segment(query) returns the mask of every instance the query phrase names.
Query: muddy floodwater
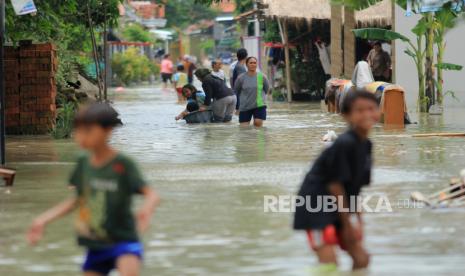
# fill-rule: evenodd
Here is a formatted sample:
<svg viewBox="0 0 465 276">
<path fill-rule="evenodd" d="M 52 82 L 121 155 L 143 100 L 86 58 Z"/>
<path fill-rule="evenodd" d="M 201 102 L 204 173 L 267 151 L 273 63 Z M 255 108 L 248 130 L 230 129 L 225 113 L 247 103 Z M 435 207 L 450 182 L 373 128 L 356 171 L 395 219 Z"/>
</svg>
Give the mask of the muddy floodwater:
<svg viewBox="0 0 465 276">
<path fill-rule="evenodd" d="M 295 193 L 311 163 L 324 146 L 320 141 L 326 130 L 344 131 L 344 124 L 339 116 L 321 113 L 320 104 L 298 103 L 290 105 L 283 103 L 273 103 L 264 129 L 240 129 L 236 123 L 225 125 L 187 125 L 183 122 L 175 122 L 174 117 L 183 107 L 175 103 L 176 97 L 174 93 L 151 87 L 127 90 L 112 97 L 125 125 L 116 131 L 111 143 L 138 160 L 147 179 L 161 194 L 162 204 L 154 218 L 152 229 L 142 237 L 146 247 L 143 275 L 309 275 L 309 270 L 316 262 L 307 245 L 305 234 L 291 230 L 291 215 L 287 213 L 264 213 L 263 195 L 291 195 Z M 431 192 L 441 188 L 465 166 L 465 138 L 411 138 L 413 133 L 465 130 L 465 111 L 451 108 L 443 117 L 419 117 L 411 114 L 416 124 L 408 126 L 405 130 L 384 130 L 381 124 L 371 135 L 375 145 L 375 167 L 372 185 L 364 190 L 365 195 L 388 196 L 394 212 L 366 213 L 366 245 L 372 255 L 372 261 L 367 275 L 461 275 L 465 272 L 465 209 L 418 209 L 404 203 L 412 191 Z M 7 145 L 8 165 L 18 170 L 15 186 L 9 194 L 4 187 L 0 187 L 0 275 L 14 276 L 33 275 L 78 275 L 84 252 L 75 243 L 71 216 L 53 224 L 47 229 L 46 237 L 35 249 L 26 245 L 24 234 L 33 216 L 72 194 L 66 187 L 68 175 L 78 152 L 72 141 L 56 141 L 46 137 L 9 137 Z M 349 276 L 350 260 L 341 253 L 341 270 Z M 377 201 L 368 204 L 375 207 Z"/>
</svg>

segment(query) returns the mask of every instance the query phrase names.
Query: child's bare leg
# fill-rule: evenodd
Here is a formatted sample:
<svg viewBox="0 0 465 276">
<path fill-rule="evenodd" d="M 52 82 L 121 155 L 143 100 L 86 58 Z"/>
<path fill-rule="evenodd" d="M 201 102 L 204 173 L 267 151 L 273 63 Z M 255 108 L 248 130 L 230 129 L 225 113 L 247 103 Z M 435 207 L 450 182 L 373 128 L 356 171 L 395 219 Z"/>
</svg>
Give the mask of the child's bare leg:
<svg viewBox="0 0 465 276">
<path fill-rule="evenodd" d="M 129 255 L 124 255 L 119 257 L 116 265 L 120 276 L 136 276 L 140 275 L 140 270 L 141 262 L 138 256 L 136 256 L 131 254 L 127 254 Z"/>
<path fill-rule="evenodd" d="M 257 127 L 262 127 L 263 125 L 263 120 L 259 119 L 254 119 L 254 126 Z"/>
<path fill-rule="evenodd" d="M 362 269 L 366 268 L 367 267 L 369 263 L 370 257 L 366 250 L 364 248 L 361 242 L 357 242 L 348 249 L 347 251 L 353 260 L 353 270 Z"/>
<path fill-rule="evenodd" d="M 316 254 L 318 257 L 320 264 L 337 264 L 337 257 L 334 248 L 334 246 L 330 245 L 324 245 L 316 249 L 314 249 Z"/>
<path fill-rule="evenodd" d="M 97 272 L 89 271 L 85 271 L 83 274 L 83 276 L 104 276 L 104 275 Z"/>
</svg>

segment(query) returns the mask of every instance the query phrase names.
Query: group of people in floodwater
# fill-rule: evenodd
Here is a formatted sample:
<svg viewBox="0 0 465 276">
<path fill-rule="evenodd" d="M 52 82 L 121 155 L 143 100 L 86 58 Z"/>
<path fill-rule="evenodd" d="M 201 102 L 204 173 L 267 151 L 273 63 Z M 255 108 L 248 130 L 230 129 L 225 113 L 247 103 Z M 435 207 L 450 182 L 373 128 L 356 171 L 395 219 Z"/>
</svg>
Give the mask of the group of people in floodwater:
<svg viewBox="0 0 465 276">
<path fill-rule="evenodd" d="M 191 78 L 184 72 L 185 68 L 183 64 L 178 64 L 177 71 L 173 76 L 172 81 L 177 92 L 179 102 L 187 101 L 186 109 L 174 118 L 179 120 L 184 118 L 191 113 L 208 111 L 212 111 L 212 122 L 219 123 L 227 123 L 232 121 L 235 114 L 239 116 L 239 123 L 242 125 L 250 125 L 253 119 L 254 126 L 258 127 L 262 126 L 267 117 L 267 107 L 266 100 L 267 96 L 270 91 L 270 85 L 268 80 L 264 74 L 258 71 L 258 58 L 249 56 L 246 49 L 239 49 L 237 52 L 237 61 L 230 66 L 232 72 L 229 86 L 224 73 L 221 69 L 221 60 L 214 60 L 212 63 L 212 70 L 205 68 L 196 69 L 193 73 L 202 84 L 202 91 L 198 90 L 193 84 L 193 78 Z M 166 57 L 162 63 L 162 70 L 167 67 Z M 168 78 L 165 74 L 163 81 L 167 84 Z"/>
</svg>

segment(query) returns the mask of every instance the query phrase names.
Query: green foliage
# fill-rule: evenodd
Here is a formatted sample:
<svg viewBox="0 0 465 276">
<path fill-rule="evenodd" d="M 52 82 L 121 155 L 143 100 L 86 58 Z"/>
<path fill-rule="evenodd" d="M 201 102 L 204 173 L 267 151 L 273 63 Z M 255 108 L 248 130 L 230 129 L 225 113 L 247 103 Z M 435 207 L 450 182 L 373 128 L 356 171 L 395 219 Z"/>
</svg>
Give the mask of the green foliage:
<svg viewBox="0 0 465 276">
<path fill-rule="evenodd" d="M 399 39 L 405 42 L 408 42 L 409 40 L 408 38 L 401 34 L 396 32 L 384 29 L 378 28 L 364 28 L 362 29 L 356 29 L 352 30 L 355 36 L 359 38 L 366 39 L 377 40 L 390 41 Z"/>
<path fill-rule="evenodd" d="M 236 14 L 239 14 L 250 10 L 253 9 L 254 4 L 254 0 L 235 0 L 236 8 Z M 205 6 L 211 6 L 212 4 L 221 2 L 223 0 L 195 0 L 195 3 L 204 5 Z"/>
<path fill-rule="evenodd" d="M 141 25 L 137 24 L 132 24 L 124 27 L 122 31 L 123 36 L 125 40 L 133 42 L 154 42 L 155 40 L 151 33 L 143 28 Z"/>
<path fill-rule="evenodd" d="M 207 20 L 214 19 L 218 13 L 209 6 L 211 5 L 207 5 L 207 0 L 171 0 L 167 1 L 163 0 L 159 0 L 156 2 L 165 3 L 167 24 L 168 27 L 179 28 L 183 28 L 189 25 L 197 23 L 202 20 Z"/>
<path fill-rule="evenodd" d="M 34 15 L 29 15 L 17 16 L 14 11 L 10 1 L 6 1 L 6 39 L 16 45 L 22 39 L 32 40 L 37 43 L 53 42 L 57 47 L 58 59 L 59 63 L 57 75 L 57 83 L 59 88 L 66 86 L 66 80 L 73 78 L 72 74 L 75 69 L 79 67 L 84 67 L 90 62 L 91 42 L 88 26 L 87 7 L 87 3 L 89 3 L 94 27 L 102 27 L 106 18 L 110 26 L 116 24 L 119 17 L 118 4 L 123 0 L 35 0 L 38 12 Z"/>
<path fill-rule="evenodd" d="M 144 55 L 141 55 L 138 49 L 133 47 L 129 47 L 124 53 L 118 53 L 113 56 L 112 65 L 112 69 L 116 76 L 118 81 L 124 84 L 128 85 L 132 83 L 137 82 L 145 81 L 149 80 L 150 75 L 159 73 L 159 68 Z"/>
<path fill-rule="evenodd" d="M 374 5 L 382 1 L 383 0 L 331 0 L 331 4 L 336 5 L 343 5 L 350 8 L 354 10 L 362 10 Z"/>
<path fill-rule="evenodd" d="M 236 13 L 240 14 L 250 10 L 253 9 L 254 1 L 252 0 L 235 0 L 236 4 Z"/>
<path fill-rule="evenodd" d="M 76 104 L 72 102 L 67 102 L 69 103 L 64 103 L 62 107 L 57 110 L 57 120 L 55 126 L 50 133 L 54 139 L 63 139 L 70 138 L 73 130 L 73 122 L 75 114 L 77 109 Z"/>
<path fill-rule="evenodd" d="M 282 40 L 280 34 L 278 23 L 276 20 L 271 20 L 273 21 L 267 21 L 265 34 L 264 35 L 264 41 L 267 42 L 281 42 Z"/>
<path fill-rule="evenodd" d="M 94 26 L 99 27 L 103 26 L 105 17 L 111 26 L 116 24 L 119 17 L 118 4 L 123 0 L 69 0 L 65 1 L 59 0 L 35 0 L 38 12 L 34 15 L 17 16 L 14 11 L 10 1 L 6 1 L 6 19 L 7 39 L 13 42 L 16 42 L 22 39 L 34 39 L 41 42 L 56 41 L 64 37 L 71 39 L 71 35 L 67 32 L 74 28 L 84 29 L 88 26 L 87 13 L 87 3 L 89 3 Z M 72 34 L 78 34 L 74 30 Z"/>
<path fill-rule="evenodd" d="M 282 102 L 286 101 L 287 97 L 287 94 L 282 90 L 278 88 L 272 90 L 272 97 L 274 101 L 278 101 Z"/>
<path fill-rule="evenodd" d="M 463 68 L 463 66 L 455 64 L 447 63 L 438 63 L 440 64 L 435 64 L 435 67 L 443 70 L 456 71 L 461 71 Z"/>
<path fill-rule="evenodd" d="M 207 53 L 212 53 L 215 47 L 215 41 L 212 39 L 206 39 L 206 40 L 199 43 L 199 48 L 204 50 Z"/>
</svg>

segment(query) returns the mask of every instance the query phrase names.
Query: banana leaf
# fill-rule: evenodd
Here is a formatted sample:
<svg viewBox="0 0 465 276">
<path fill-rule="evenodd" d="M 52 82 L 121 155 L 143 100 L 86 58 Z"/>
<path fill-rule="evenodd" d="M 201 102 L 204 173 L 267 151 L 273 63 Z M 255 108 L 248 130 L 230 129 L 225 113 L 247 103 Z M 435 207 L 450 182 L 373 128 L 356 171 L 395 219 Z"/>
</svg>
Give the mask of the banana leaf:
<svg viewBox="0 0 465 276">
<path fill-rule="evenodd" d="M 399 33 L 392 31 L 384 29 L 378 28 L 363 28 L 361 29 L 356 29 L 352 30 L 355 36 L 359 38 L 365 39 L 376 40 L 390 41 L 399 39 L 406 42 L 407 42 L 411 41 L 406 37 Z"/>
<path fill-rule="evenodd" d="M 347 7 L 353 10 L 363 10 L 372 6 L 383 0 L 331 0 L 331 4 L 334 5 L 342 5 Z M 283 1 L 284 3 L 284 0 L 280 0 Z"/>
<path fill-rule="evenodd" d="M 425 17 L 422 17 L 417 23 L 413 29 L 411 30 L 415 35 L 420 36 L 424 35 L 427 31 L 429 27 L 429 23 L 427 22 Z"/>
<path fill-rule="evenodd" d="M 445 29 L 449 29 L 454 27 L 456 25 L 456 21 L 458 17 L 456 13 L 449 8 L 444 7 L 443 9 L 438 12 L 435 13 L 435 18 L 438 23 Z"/>
<path fill-rule="evenodd" d="M 417 58 L 416 54 L 411 51 L 410 49 L 406 49 L 405 51 L 404 49 L 404 53 L 415 59 Z"/>
<path fill-rule="evenodd" d="M 461 71 L 463 68 L 463 66 L 455 64 L 447 63 L 438 63 L 440 64 L 435 64 L 435 67 L 439 69 L 447 70 L 452 71 Z"/>
</svg>

